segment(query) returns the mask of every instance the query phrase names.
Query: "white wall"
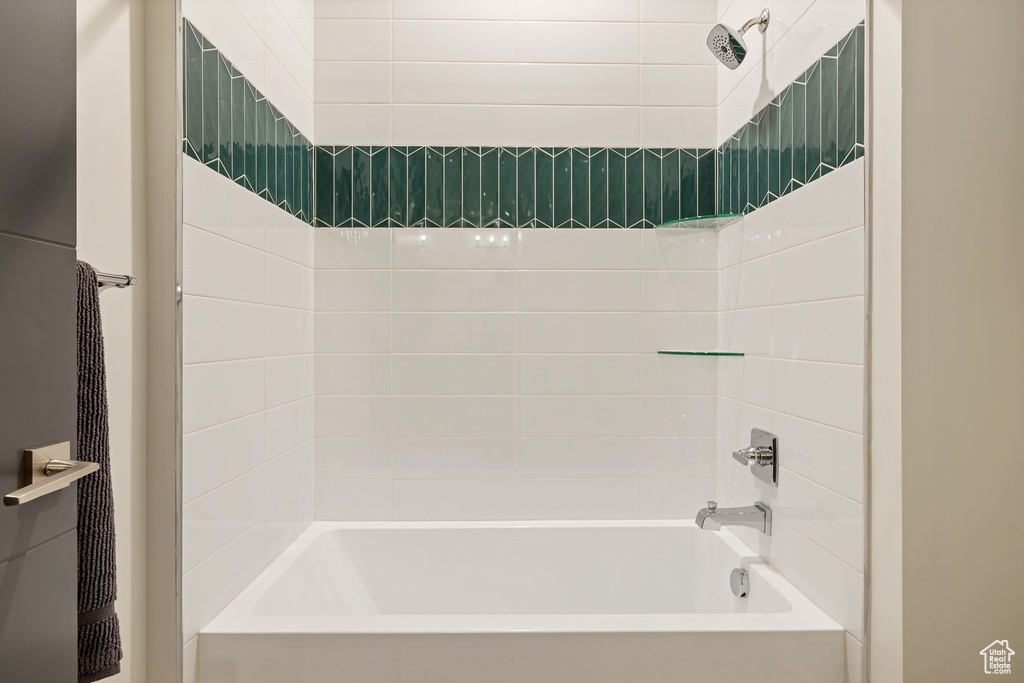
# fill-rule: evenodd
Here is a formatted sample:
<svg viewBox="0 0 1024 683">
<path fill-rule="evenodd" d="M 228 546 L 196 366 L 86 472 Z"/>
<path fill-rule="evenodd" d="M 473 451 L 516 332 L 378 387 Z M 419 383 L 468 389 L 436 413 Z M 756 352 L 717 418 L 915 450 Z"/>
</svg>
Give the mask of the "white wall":
<svg viewBox="0 0 1024 683">
<path fill-rule="evenodd" d="M 748 48 L 747 57 L 736 70 L 718 68 L 717 97 L 717 145 L 722 143 L 844 36 L 865 17 L 865 0 L 718 0 L 718 15 L 720 21 L 738 30 L 748 19 L 756 17 L 763 8 L 770 9 L 772 20 L 766 32 L 760 35 L 755 27 L 744 35 Z"/>
<path fill-rule="evenodd" d="M 657 349 L 707 350 L 716 348 L 716 238 L 708 231 L 377 229 L 324 229 L 316 230 L 316 511 L 318 519 L 460 519 L 689 518 L 714 491 L 716 359 L 658 356 Z"/>
<path fill-rule="evenodd" d="M 184 164 L 183 305 L 183 619 L 186 653 L 194 656 L 194 635 L 306 527 L 313 517 L 312 486 L 313 450 L 312 227 L 188 157 Z"/>
<path fill-rule="evenodd" d="M 716 66 L 703 41 L 716 18 L 715 0 L 490 0 L 486 3 L 455 0 L 314 0 L 316 144 L 713 147 L 715 143 Z"/>
<path fill-rule="evenodd" d="M 181 0 L 182 14 L 204 34 L 230 62 L 308 138 L 313 140 L 313 0 Z"/>
</svg>

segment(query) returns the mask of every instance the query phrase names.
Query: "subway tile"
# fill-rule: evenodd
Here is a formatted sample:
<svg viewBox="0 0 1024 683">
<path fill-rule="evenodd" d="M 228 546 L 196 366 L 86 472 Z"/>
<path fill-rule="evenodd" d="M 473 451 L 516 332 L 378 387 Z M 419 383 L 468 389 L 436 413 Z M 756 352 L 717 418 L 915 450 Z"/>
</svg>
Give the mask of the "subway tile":
<svg viewBox="0 0 1024 683">
<path fill-rule="evenodd" d="M 640 103 L 645 106 L 700 107 L 715 107 L 717 90 L 716 67 L 709 65 L 642 65 L 640 71 L 640 79 L 642 84 Z"/>
<path fill-rule="evenodd" d="M 517 69 L 518 105 L 616 105 L 635 106 L 641 104 L 641 69 L 634 64 L 518 64 Z"/>
<path fill-rule="evenodd" d="M 259 359 L 186 365 L 182 369 L 183 404 L 182 431 L 186 434 L 255 413 L 264 409 L 265 363 L 263 359 Z"/>
<path fill-rule="evenodd" d="M 773 272 L 771 255 L 734 266 L 720 269 L 718 279 L 718 308 L 723 311 L 727 311 L 768 306 L 772 305 L 772 282 Z"/>
<path fill-rule="evenodd" d="M 392 440 L 388 438 L 316 438 L 315 443 L 315 462 L 314 475 L 316 479 L 390 479 L 392 474 Z"/>
<path fill-rule="evenodd" d="M 314 61 L 387 61 L 391 59 L 392 40 L 392 27 L 390 22 L 385 20 L 359 19 L 324 19 L 316 20 L 314 31 Z"/>
<path fill-rule="evenodd" d="M 512 58 L 521 63 L 539 62 L 546 63 L 630 64 L 635 62 L 640 49 L 640 25 L 636 23 L 580 22 L 571 23 L 519 21 L 517 35 L 518 51 Z"/>
<path fill-rule="evenodd" d="M 394 519 L 399 520 L 472 520 L 514 519 L 516 515 L 516 481 L 510 479 L 470 480 L 456 479 L 436 479 L 432 480 L 394 480 Z"/>
<path fill-rule="evenodd" d="M 773 363 L 773 404 L 778 411 L 797 417 L 858 433 L 863 432 L 864 366 L 775 359 Z"/>
<path fill-rule="evenodd" d="M 403 104 L 517 104 L 516 64 L 439 62 L 394 62 L 392 66 L 392 102 Z M 475 111 L 470 109 L 452 110 L 462 113 Z M 417 143 L 422 144 L 431 142 L 424 139 L 417 139 Z M 484 142 L 483 138 L 470 141 L 477 144 Z M 444 140 L 447 145 L 452 140 Z"/>
<path fill-rule="evenodd" d="M 541 270 L 546 269 L 559 270 L 588 269 L 599 270 L 636 269 L 640 267 L 640 253 L 639 242 L 647 231 L 597 230 L 569 232 L 557 230 L 519 230 L 518 234 L 519 246 L 519 267 L 524 270 Z"/>
<path fill-rule="evenodd" d="M 636 0 L 562 0 L 556 4 L 543 0 L 518 0 L 518 20 L 523 21 L 561 21 L 584 22 L 640 22 L 640 8 Z"/>
<path fill-rule="evenodd" d="M 642 293 L 640 310 L 654 312 L 692 312 L 717 311 L 717 289 L 716 274 L 713 270 L 693 271 L 645 270 L 641 275 L 641 285 Z"/>
<path fill-rule="evenodd" d="M 641 314 L 641 352 L 652 353 L 661 350 L 689 350 L 698 351 L 717 350 L 718 339 L 716 314 L 710 313 L 665 313 L 654 312 Z"/>
<path fill-rule="evenodd" d="M 391 235 L 389 230 L 362 228 L 315 229 L 315 262 L 317 270 L 340 269 L 386 269 L 391 267 Z"/>
<path fill-rule="evenodd" d="M 393 373 L 392 392 L 397 395 L 514 395 L 516 391 L 516 356 L 511 354 L 467 354 L 416 355 L 400 354 L 392 357 Z"/>
<path fill-rule="evenodd" d="M 263 307 L 255 304 L 191 296 L 185 296 L 183 302 L 182 361 L 188 364 L 262 357 L 265 351 L 264 340 L 265 315 Z"/>
<path fill-rule="evenodd" d="M 439 20 L 424 21 L 394 19 L 391 25 L 394 42 L 391 59 L 398 62 L 516 62 L 516 23 L 500 21 L 461 21 Z"/>
<path fill-rule="evenodd" d="M 716 4 L 709 2 L 687 2 L 681 3 L 675 0 L 641 0 L 641 11 L 644 22 L 670 22 L 708 24 L 708 28 L 718 20 Z"/>
<path fill-rule="evenodd" d="M 710 436 L 716 433 L 716 419 L 717 411 L 715 397 L 711 395 L 695 396 L 645 395 L 641 399 L 642 422 L 642 433 L 647 436 L 664 437 L 693 437 Z"/>
<path fill-rule="evenodd" d="M 766 408 L 771 407 L 772 396 L 771 391 L 772 361 L 769 357 L 749 355 L 741 358 L 721 358 L 718 367 L 718 395 Z"/>
<path fill-rule="evenodd" d="M 510 438 L 403 438 L 394 440 L 394 479 L 482 479 L 515 478 L 517 470 L 517 440 Z"/>
<path fill-rule="evenodd" d="M 266 415 L 267 436 L 265 442 L 265 449 L 266 459 L 269 460 L 295 448 L 314 437 L 314 397 L 307 397 L 296 401 L 268 409 Z"/>
<path fill-rule="evenodd" d="M 864 568 L 864 508 L 861 504 L 851 500 L 796 474 L 783 471 L 780 475 L 780 486 L 774 493 L 772 504 L 773 514 L 796 530 L 857 570 L 862 572 Z"/>
<path fill-rule="evenodd" d="M 640 351 L 640 315 L 636 313 L 534 313 L 517 313 L 518 329 L 518 352 L 523 353 L 635 353 Z"/>
<path fill-rule="evenodd" d="M 459 313 L 455 312 L 395 312 L 393 316 L 394 331 L 393 335 L 394 353 L 511 353 L 516 351 L 516 313 L 483 312 Z"/>
<path fill-rule="evenodd" d="M 603 145 L 621 147 L 635 147 L 640 145 L 640 108 L 630 106 L 544 106 L 522 105 L 516 108 L 518 144 L 522 146 L 546 146 L 563 145 L 585 147 Z"/>
<path fill-rule="evenodd" d="M 516 435 L 516 398 L 512 396 L 473 396 L 441 396 L 423 397 L 395 396 L 393 402 L 394 436 L 416 438 L 441 437 L 510 437 Z"/>
<path fill-rule="evenodd" d="M 865 291 L 865 262 L 864 258 L 865 240 L 863 227 L 776 253 L 773 257 L 773 300 L 776 305 L 842 297 L 861 296 Z"/>
<path fill-rule="evenodd" d="M 182 456 L 182 500 L 187 503 L 262 465 L 264 461 L 265 415 L 261 412 L 190 433 L 183 437 Z"/>
<path fill-rule="evenodd" d="M 780 463 L 787 469 L 859 503 L 864 502 L 866 460 L 864 452 L 864 439 L 861 435 L 827 426 L 819 423 L 776 412 L 772 418 L 773 428 L 780 438 Z"/>
<path fill-rule="evenodd" d="M 458 20 L 516 20 L 516 0 L 494 0 L 484 3 L 473 0 L 394 0 L 393 5 L 393 15 L 395 19 L 435 19 Z"/>
<path fill-rule="evenodd" d="M 265 288 L 264 303 L 273 306 L 289 307 L 304 310 L 311 310 L 313 306 L 314 273 L 312 269 L 289 260 L 267 254 L 265 258 Z"/>
<path fill-rule="evenodd" d="M 185 225 L 183 229 L 183 280 L 184 294 L 255 303 L 262 303 L 264 294 L 264 256 L 259 250 L 201 229 Z M 188 201 L 193 201 L 190 195 Z"/>
<path fill-rule="evenodd" d="M 802 360 L 863 364 L 865 352 L 865 321 L 863 296 L 824 301 L 776 306 L 773 310 L 773 332 L 772 349 L 774 357 Z"/>
<path fill-rule="evenodd" d="M 314 68 L 315 103 L 342 103 L 361 104 L 384 103 L 390 104 L 392 91 L 392 65 L 388 62 L 354 61 L 350 62 L 334 61 L 317 61 Z"/>
<path fill-rule="evenodd" d="M 266 501 L 264 506 L 266 510 L 273 510 L 297 493 L 313 479 L 314 467 L 314 440 L 307 440 L 303 444 L 268 461 L 265 468 L 266 472 Z"/>
<path fill-rule="evenodd" d="M 397 270 L 392 272 L 393 292 L 393 309 L 397 311 L 516 311 L 518 274 L 514 271 L 494 270 Z"/>
<path fill-rule="evenodd" d="M 646 147 L 705 148 L 715 146 L 716 111 L 714 107 L 699 107 L 641 106 L 640 114 L 639 144 Z"/>
<path fill-rule="evenodd" d="M 315 137 L 319 142 L 337 145 L 384 145 L 392 143 L 392 107 L 387 104 L 353 104 L 317 103 L 314 108 L 315 128 Z"/>
<path fill-rule="evenodd" d="M 640 470 L 640 439 L 633 437 L 572 437 L 522 438 L 518 440 L 519 448 L 519 477 L 524 479 L 543 478 L 635 478 Z"/>
<path fill-rule="evenodd" d="M 314 483 L 314 504 L 316 520 L 331 521 L 375 521 L 392 519 L 392 481 L 388 479 L 317 479 Z"/>
<path fill-rule="evenodd" d="M 316 353 L 389 353 L 391 349 L 391 341 L 392 329 L 390 312 L 317 312 L 314 317 L 315 325 Z"/>
<path fill-rule="evenodd" d="M 395 269 L 440 269 L 507 270 L 514 269 L 516 264 L 516 234 L 510 230 L 487 229 L 445 230 L 429 229 L 393 230 L 393 261 Z"/>
<path fill-rule="evenodd" d="M 392 123 L 392 143 L 399 145 L 515 145 L 517 140 L 516 125 L 516 107 L 512 105 L 494 104 L 394 104 L 391 109 Z"/>
<path fill-rule="evenodd" d="M 295 355 L 313 352 L 314 315 L 312 311 L 306 311 L 280 307 L 266 306 L 266 356 L 289 355 Z"/>
<path fill-rule="evenodd" d="M 641 440 L 640 476 L 646 479 L 665 478 L 675 478 L 698 479 L 714 478 L 716 473 L 716 437 L 657 437 L 645 436 Z"/>
<path fill-rule="evenodd" d="M 636 518 L 639 510 L 639 487 L 637 479 L 519 479 L 518 514 L 520 519 L 621 519 Z"/>
<path fill-rule="evenodd" d="M 719 362 L 725 363 L 741 359 L 688 356 L 679 356 L 647 353 L 642 355 L 642 393 L 652 395 L 698 395 L 715 394 L 718 384 L 717 379 Z"/>
<path fill-rule="evenodd" d="M 705 505 L 707 500 L 713 499 L 715 495 L 715 480 L 711 478 L 696 479 L 684 478 L 661 478 L 657 479 L 643 479 L 640 483 L 640 519 L 690 519 Z"/>
<path fill-rule="evenodd" d="M 386 311 L 391 309 L 391 272 L 387 270 L 318 270 L 315 275 L 315 306 L 317 311 Z"/>
<path fill-rule="evenodd" d="M 522 395 L 637 395 L 640 391 L 640 357 L 636 354 L 617 354 L 613 355 L 591 354 L 519 354 L 518 359 L 518 393 Z"/>
<path fill-rule="evenodd" d="M 391 19 L 391 0 L 314 0 L 314 19 Z"/>
<path fill-rule="evenodd" d="M 349 395 L 353 396 L 390 395 L 392 388 L 392 359 L 390 355 L 378 354 L 337 354 L 317 353 L 315 364 L 315 391 L 317 395 Z"/>
<path fill-rule="evenodd" d="M 717 61 L 706 47 L 706 38 L 711 26 L 700 24 L 676 23 L 649 23 L 645 22 L 641 24 L 639 49 L 641 64 L 710 65 L 718 65 Z"/>
<path fill-rule="evenodd" d="M 579 312 L 610 311 L 628 312 L 637 310 L 640 302 L 640 275 L 638 271 L 613 270 L 609 271 L 557 271 L 553 270 L 535 271 L 520 270 L 519 275 L 519 311 L 556 311 Z"/>
<path fill-rule="evenodd" d="M 519 401 L 519 428 L 521 436 L 554 437 L 581 437 L 586 436 L 631 437 L 643 434 L 640 398 L 635 396 L 520 396 Z"/>
<path fill-rule="evenodd" d="M 718 246 L 719 233 L 707 230 L 665 228 L 661 229 L 640 231 L 642 268 L 655 273 L 662 270 L 692 270 L 715 271 L 718 267 Z"/>
<path fill-rule="evenodd" d="M 266 402 L 268 408 L 292 402 L 313 395 L 314 371 L 314 357 L 312 353 L 302 355 L 270 357 L 266 359 Z"/>
<path fill-rule="evenodd" d="M 390 436 L 392 431 L 391 420 L 391 397 L 380 397 L 318 396 L 315 401 L 315 437 L 377 438 Z"/>
<path fill-rule="evenodd" d="M 314 488 L 313 483 L 309 482 L 284 502 L 265 516 L 266 550 L 266 560 L 268 564 L 284 551 L 309 525 L 314 520 Z"/>
</svg>

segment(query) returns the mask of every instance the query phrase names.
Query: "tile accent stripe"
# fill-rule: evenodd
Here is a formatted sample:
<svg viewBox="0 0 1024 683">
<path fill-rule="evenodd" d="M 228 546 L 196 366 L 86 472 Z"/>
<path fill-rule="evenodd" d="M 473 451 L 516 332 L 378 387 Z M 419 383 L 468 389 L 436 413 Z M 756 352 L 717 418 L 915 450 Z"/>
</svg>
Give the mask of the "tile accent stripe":
<svg viewBox="0 0 1024 683">
<path fill-rule="evenodd" d="M 718 213 L 749 213 L 863 156 L 865 151 L 864 121 L 865 75 L 865 26 L 862 21 L 717 149 L 718 189 Z"/>
<path fill-rule="evenodd" d="M 183 20 L 184 96 L 183 153 L 193 158 L 307 223 L 312 222 L 313 204 L 313 147 L 311 142 L 187 20 Z"/>
<path fill-rule="evenodd" d="M 191 23 L 184 19 L 184 153 L 316 227 L 439 227 L 650 228 L 664 222 L 716 213 L 749 213 L 864 155 L 865 25 L 855 27 L 717 149 L 641 148 L 314 146 Z"/>
<path fill-rule="evenodd" d="M 663 222 L 715 212 L 715 149 L 574 148 L 317 146 L 315 154 L 316 200 L 314 225 L 321 227 L 453 227 L 649 228 Z"/>
</svg>

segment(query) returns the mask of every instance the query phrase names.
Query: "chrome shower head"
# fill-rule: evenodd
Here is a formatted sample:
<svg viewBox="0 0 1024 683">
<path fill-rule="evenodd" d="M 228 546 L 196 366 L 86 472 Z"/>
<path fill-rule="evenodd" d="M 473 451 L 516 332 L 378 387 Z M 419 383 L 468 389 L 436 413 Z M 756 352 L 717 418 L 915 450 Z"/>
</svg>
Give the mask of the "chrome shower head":
<svg viewBox="0 0 1024 683">
<path fill-rule="evenodd" d="M 756 25 L 762 34 L 766 31 L 770 18 L 770 11 L 766 8 L 756 17 L 746 22 L 738 32 L 725 24 L 719 24 L 714 27 L 709 34 L 706 42 L 709 49 L 719 61 L 730 69 L 735 70 L 746 56 L 747 48 L 742 36 L 748 30 Z"/>
</svg>

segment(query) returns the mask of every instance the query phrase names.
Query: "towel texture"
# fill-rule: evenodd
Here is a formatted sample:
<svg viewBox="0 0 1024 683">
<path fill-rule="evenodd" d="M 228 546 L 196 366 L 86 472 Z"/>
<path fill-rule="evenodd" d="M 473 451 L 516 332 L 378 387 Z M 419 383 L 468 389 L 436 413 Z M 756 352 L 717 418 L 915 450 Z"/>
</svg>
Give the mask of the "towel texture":
<svg viewBox="0 0 1024 683">
<path fill-rule="evenodd" d="M 98 471 L 78 481 L 78 631 L 79 683 L 97 681 L 119 672 L 122 653 L 118 619 L 114 609 L 116 593 L 115 537 L 109 451 L 108 412 L 105 379 L 105 365 L 96 273 L 89 264 L 78 261 L 78 307 L 77 311 L 78 375 L 77 453 L 78 460 L 100 463 Z"/>
</svg>

